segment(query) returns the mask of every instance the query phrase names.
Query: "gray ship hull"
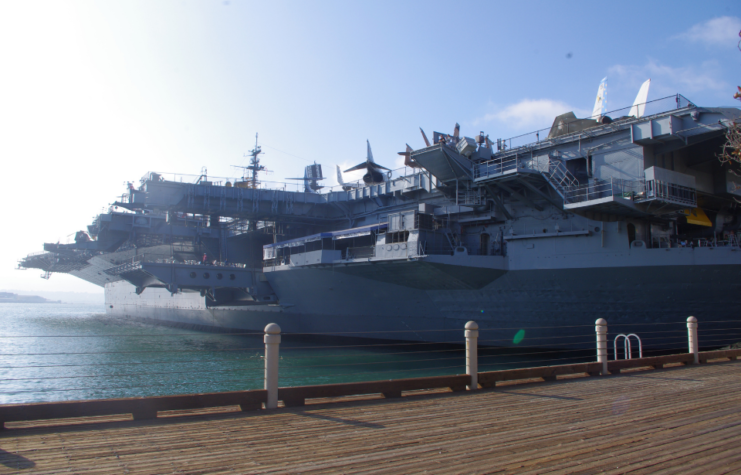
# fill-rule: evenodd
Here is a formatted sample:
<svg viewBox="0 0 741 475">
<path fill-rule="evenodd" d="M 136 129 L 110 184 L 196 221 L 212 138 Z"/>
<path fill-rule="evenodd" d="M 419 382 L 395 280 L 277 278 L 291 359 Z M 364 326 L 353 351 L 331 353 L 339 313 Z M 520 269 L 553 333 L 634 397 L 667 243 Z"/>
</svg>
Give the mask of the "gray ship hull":
<svg viewBox="0 0 741 475">
<path fill-rule="evenodd" d="M 122 281 L 106 285 L 106 309 L 109 314 L 148 319 L 160 323 L 261 332 L 268 323 L 278 323 L 285 333 L 317 334 L 380 339 L 462 343 L 465 322 L 475 320 L 481 328 L 481 345 L 564 348 L 594 348 L 594 320 L 604 317 L 608 322 L 611 338 L 618 333 L 637 333 L 644 341 L 644 349 L 686 349 L 686 318 L 692 314 L 700 320 L 700 328 L 709 336 L 702 341 L 703 346 L 714 346 L 713 330 L 729 326 L 720 322 L 735 319 L 741 300 L 737 282 L 741 267 L 736 253 L 726 249 L 672 249 L 671 265 L 657 262 L 670 253 L 657 249 L 653 258 L 627 253 L 593 259 L 592 267 L 513 270 L 506 270 L 507 262 L 502 258 L 475 256 L 457 266 L 453 257 L 437 256 L 427 261 L 407 261 L 348 266 L 294 268 L 284 271 L 276 270 L 265 274 L 281 299 L 278 305 L 259 305 L 243 307 L 208 307 L 205 299 L 197 293 L 182 292 L 172 295 L 164 289 L 150 288 L 138 296 L 130 284 Z M 512 339 L 520 329 L 525 329 L 525 339 L 517 344 Z"/>
</svg>

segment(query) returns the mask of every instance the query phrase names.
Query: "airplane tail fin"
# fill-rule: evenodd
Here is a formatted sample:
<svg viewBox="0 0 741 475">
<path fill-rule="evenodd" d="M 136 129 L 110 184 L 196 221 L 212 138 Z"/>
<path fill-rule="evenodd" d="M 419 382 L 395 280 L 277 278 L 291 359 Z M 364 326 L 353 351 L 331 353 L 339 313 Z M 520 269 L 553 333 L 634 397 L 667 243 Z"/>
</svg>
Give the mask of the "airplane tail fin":
<svg viewBox="0 0 741 475">
<path fill-rule="evenodd" d="M 606 93 L 607 77 L 604 77 L 600 83 L 594 107 L 592 114 L 592 118 L 596 120 L 596 121 L 600 121 L 601 117 L 606 113 Z"/>
<path fill-rule="evenodd" d="M 370 144 L 368 140 L 367 141 L 367 160 L 372 163 L 375 163 L 373 157 Z"/>
<path fill-rule="evenodd" d="M 342 177 L 342 173 L 340 168 L 339 165 L 336 165 L 337 175 L 338 184 L 343 185 L 345 185 L 345 183 Z"/>
<path fill-rule="evenodd" d="M 425 133 L 421 127 L 420 126 L 420 130 L 424 141 L 427 147 L 428 147 L 431 145 Z"/>
<path fill-rule="evenodd" d="M 398 155 L 400 155 L 404 156 L 404 164 L 406 167 L 417 168 L 419 167 L 419 165 L 411 159 L 411 154 L 413 150 L 407 143 L 405 152 L 398 152 Z"/>
<path fill-rule="evenodd" d="M 632 106 L 628 115 L 634 117 L 639 118 L 643 115 L 645 111 L 645 107 L 647 100 L 648 92 L 650 85 L 651 79 L 647 79 L 641 86 L 634 102 Z"/>
</svg>

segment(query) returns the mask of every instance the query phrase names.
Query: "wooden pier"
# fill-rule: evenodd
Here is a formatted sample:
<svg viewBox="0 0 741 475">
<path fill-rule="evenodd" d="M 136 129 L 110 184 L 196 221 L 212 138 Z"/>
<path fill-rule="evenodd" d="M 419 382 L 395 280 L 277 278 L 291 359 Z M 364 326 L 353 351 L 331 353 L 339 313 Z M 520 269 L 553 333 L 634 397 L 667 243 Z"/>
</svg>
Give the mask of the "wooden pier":
<svg viewBox="0 0 741 475">
<path fill-rule="evenodd" d="M 446 388 L 422 391 L 405 391 L 403 398 L 385 399 L 381 396 L 361 395 L 339 398 L 308 399 L 305 406 L 241 412 L 239 406 L 162 412 L 154 420 L 132 420 L 132 415 L 104 416 L 62 420 L 6 422 L 7 430 L 0 432 L 0 473 L 305 473 L 597 473 L 739 473 L 741 465 L 741 363 L 724 358 L 697 365 L 655 362 L 665 369 L 621 368 L 622 374 L 595 377 L 561 373 L 553 377 L 502 382 L 499 378 L 494 388 L 454 393 Z"/>
</svg>

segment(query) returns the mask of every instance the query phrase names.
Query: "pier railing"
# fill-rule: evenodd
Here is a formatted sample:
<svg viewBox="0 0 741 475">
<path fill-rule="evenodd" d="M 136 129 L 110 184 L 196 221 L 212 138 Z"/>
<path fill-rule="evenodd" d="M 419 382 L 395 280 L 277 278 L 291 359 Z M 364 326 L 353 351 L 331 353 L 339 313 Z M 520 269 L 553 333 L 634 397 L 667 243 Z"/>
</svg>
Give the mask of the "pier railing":
<svg viewBox="0 0 741 475">
<path fill-rule="evenodd" d="M 613 178 L 609 180 L 594 179 L 592 183 L 577 186 L 565 189 L 564 194 L 564 204 L 571 204 L 611 197 L 619 197 L 631 201 L 638 202 L 645 199 L 645 184 L 644 180 L 629 180 Z"/>
<path fill-rule="evenodd" d="M 288 333 L 282 336 L 279 325 L 269 324 L 264 332 L 230 333 L 237 346 L 213 349 L 208 342 L 188 349 L 168 348 L 167 333 L 156 337 L 165 342 L 160 347 L 146 343 L 109 351 L 96 351 L 84 342 L 92 335 L 3 335 L 0 340 L 3 344 L 4 375 L 0 382 L 5 387 L 27 381 L 29 389 L 0 390 L 0 396 L 7 402 L 22 402 L 0 406 L 0 422 L 132 413 L 135 419 L 152 419 L 161 411 L 238 405 L 241 411 L 278 408 L 280 400 L 286 406 L 304 405 L 308 399 L 377 393 L 387 398 L 401 397 L 405 391 L 444 388 L 460 392 L 492 387 L 503 382 L 530 379 L 551 381 L 567 375 L 609 375 L 633 368 L 659 368 L 675 364 L 697 364 L 720 358 L 736 359 L 741 353 L 732 343 L 741 342 L 741 321 L 713 321 L 699 322 L 692 316 L 684 322 L 610 325 L 600 317 L 593 326 L 482 328 L 473 320 L 457 331 L 451 329 L 400 331 L 396 338 L 437 339 L 435 343 L 427 341 L 355 340 L 309 345 L 305 338 L 320 335 Z M 44 352 L 44 341 L 55 337 L 76 340 L 77 351 L 61 353 Z M 27 338 L 39 343 L 35 353 L 14 354 L 15 341 Z M 140 397 L 100 399 L 107 392 L 126 389 Z M 78 395 L 82 392 L 99 399 L 62 401 L 64 393 Z M 43 402 L 23 401 L 23 393 L 38 401 L 39 394 L 57 394 Z M 10 355 L 29 358 L 28 364 L 8 364 Z M 370 332 L 342 332 L 342 337 L 368 337 Z M 161 394 L 177 388 L 192 388 L 187 394 Z M 242 346 L 244 336 L 252 343 L 262 335 L 262 345 Z M 134 339 L 152 337 L 144 334 L 108 336 Z M 58 372 L 52 376 L 37 376 L 42 367 Z M 629 345 L 619 338 L 627 335 L 640 336 Z M 96 378 L 108 378 L 104 385 L 93 384 Z M 183 371 L 173 370 L 172 362 L 183 365 Z M 216 387 L 227 388 L 216 393 L 207 390 Z M 60 381 L 75 381 L 70 385 L 60 385 Z M 186 335 L 197 340 L 198 332 Z M 119 356 L 118 362 L 103 359 Z M 168 369 L 157 367 L 167 362 Z M 458 339 L 446 339 L 456 333 Z M 168 336 L 184 335 L 178 331 Z M 74 367 L 72 374 L 63 373 Z"/>
</svg>

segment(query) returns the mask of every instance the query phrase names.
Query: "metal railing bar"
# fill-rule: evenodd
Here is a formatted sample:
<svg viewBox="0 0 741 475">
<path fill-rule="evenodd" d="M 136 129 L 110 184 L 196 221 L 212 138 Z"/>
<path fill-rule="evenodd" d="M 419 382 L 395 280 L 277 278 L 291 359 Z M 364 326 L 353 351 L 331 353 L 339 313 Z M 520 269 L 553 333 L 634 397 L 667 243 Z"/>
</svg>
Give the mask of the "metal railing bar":
<svg viewBox="0 0 741 475">
<path fill-rule="evenodd" d="M 479 365 L 479 367 L 484 366 L 495 366 L 493 365 L 501 366 L 505 366 L 519 364 L 525 364 L 554 361 L 578 360 L 582 358 L 570 357 L 572 358 L 555 358 L 536 360 L 527 360 L 511 362 L 508 362 L 504 364 L 492 363 L 486 363 L 483 365 Z M 594 362 L 594 360 L 590 360 L 582 362 Z"/>
<path fill-rule="evenodd" d="M 264 332 L 237 333 L 227 332 L 211 332 L 203 333 L 194 331 L 194 333 L 159 334 L 155 335 L 151 334 L 135 334 L 131 335 L 113 334 L 74 335 L 0 335 L 0 338 L 85 338 L 108 337 L 133 338 L 152 338 L 171 337 L 188 336 L 192 337 L 197 336 L 202 336 L 206 337 L 214 335 L 244 336 L 246 335 L 263 336 Z"/>
<path fill-rule="evenodd" d="M 539 352 L 521 353 L 513 354 L 506 354 L 484 355 L 480 350 L 479 354 L 479 358 L 509 357 L 518 356 L 524 356 L 555 353 L 574 352 L 585 352 L 594 353 L 596 349 L 592 348 L 586 348 L 584 349 L 556 350 L 547 351 Z"/>
<path fill-rule="evenodd" d="M 0 353 L 0 356 L 55 356 L 90 355 L 113 354 L 134 354 L 157 353 L 179 353 L 202 352 L 219 352 L 242 351 L 260 351 L 264 350 L 264 347 L 256 347 L 252 348 L 219 349 L 197 349 L 179 350 L 175 349 L 169 350 L 118 351 L 104 352 L 85 352 L 63 353 L 25 353 L 27 354 Z"/>
<path fill-rule="evenodd" d="M 255 381 L 262 380 L 262 378 L 252 380 L 250 379 L 223 380 L 219 381 L 203 381 L 185 382 L 181 381 L 170 383 L 156 383 L 143 386 L 109 386 L 102 388 L 90 388 L 92 387 L 80 388 L 52 389 L 20 390 L 5 392 L 0 394 L 13 395 L 23 393 L 50 392 L 88 391 L 106 391 L 116 389 L 143 389 L 160 386 L 184 385 L 207 384 L 233 382 Z"/>
<path fill-rule="evenodd" d="M 364 375 L 369 374 L 375 374 L 394 373 L 416 371 L 420 371 L 420 369 L 403 369 L 399 370 L 386 370 L 374 371 L 359 373 L 326 374 L 307 376 L 280 376 L 279 379 L 308 379 L 323 378 L 343 376 L 356 376 L 360 374 Z M 461 368 L 465 368 L 465 365 L 455 365 L 453 366 L 447 366 L 424 368 L 424 371 L 429 371 L 442 369 Z"/>
<path fill-rule="evenodd" d="M 375 344 L 357 345 L 323 346 L 319 348 L 327 349 L 348 348 L 384 347 L 391 346 L 410 346 L 433 345 L 441 345 L 452 344 L 461 345 L 463 344 L 462 340 L 453 340 L 455 341 L 433 342 L 415 342 L 393 343 Z M 281 352 L 289 350 L 303 349 L 317 349 L 315 345 L 310 347 L 281 347 Z"/>
<path fill-rule="evenodd" d="M 594 324 L 587 325 L 579 325 L 557 326 L 545 326 L 529 327 L 525 326 L 515 327 L 495 327 L 479 328 L 479 332 L 487 331 L 508 330 L 524 330 L 526 331 L 530 329 L 545 329 L 568 328 L 577 328 L 594 327 Z"/>
<path fill-rule="evenodd" d="M 111 377 L 120 378 L 134 376 L 165 375 L 176 374 L 196 374 L 207 373 L 228 372 L 233 371 L 237 372 L 250 371 L 262 371 L 263 368 L 234 368 L 230 369 L 214 370 L 190 371 L 162 372 L 148 372 L 134 373 L 112 374 L 87 375 L 65 376 L 44 377 L 32 378 L 6 378 L 0 379 L 0 384 L 6 381 L 30 381 L 45 380 L 89 378 L 102 378 Z"/>
<path fill-rule="evenodd" d="M 712 337 L 725 336 L 728 338 L 741 338 L 741 333 L 731 335 L 723 334 L 710 334 L 702 335 L 705 337 Z M 651 340 L 682 339 L 682 336 L 674 336 L 672 337 L 662 338 L 662 337 L 640 338 L 646 341 Z M 685 335 L 684 339 L 688 338 Z M 713 341 L 719 341 L 717 340 L 710 340 Z M 700 340 L 701 342 L 704 340 Z"/>
<path fill-rule="evenodd" d="M 103 363 L 71 364 L 43 365 L 4 366 L 3 369 L 49 368 L 60 367 L 106 366 L 143 365 L 168 364 L 205 363 L 218 363 L 222 361 L 186 360 L 184 361 L 166 361 L 144 362 Z M 459 349 L 437 350 L 428 350 L 405 352 L 385 353 L 381 356 L 404 355 L 410 354 L 431 353 L 458 352 L 465 352 L 464 348 Z M 284 360 L 326 358 L 335 357 L 339 358 L 352 357 L 357 357 L 359 354 L 345 354 L 341 355 L 323 355 L 301 356 L 283 356 Z M 250 358 L 257 357 L 261 359 L 265 356 L 261 354 L 249 357 Z"/>
<path fill-rule="evenodd" d="M 15 369 L 38 368 L 74 367 L 101 366 L 117 366 L 140 365 L 172 364 L 208 363 L 221 363 L 224 361 L 211 360 L 188 360 L 184 361 L 166 361 L 144 362 L 98 363 L 72 364 L 40 365 L 7 366 L 4 366 L 3 369 Z M 259 358 L 263 359 L 263 355 L 259 355 Z"/>
<path fill-rule="evenodd" d="M 401 364 L 432 361 L 438 361 L 455 359 L 459 359 L 461 357 L 458 356 L 454 357 L 437 358 L 403 361 L 386 361 L 374 362 L 352 363 L 343 363 L 320 365 L 285 365 L 281 367 L 285 369 L 306 368 L 327 367 L 350 366 L 362 366 L 378 364 Z"/>
<path fill-rule="evenodd" d="M 517 345 L 505 347 L 508 348 L 551 348 L 554 346 L 551 344 L 527 345 L 517 344 Z M 590 344 L 594 344 L 596 340 L 591 338 L 590 340 L 577 342 L 565 343 L 558 343 L 559 346 L 569 346 Z M 513 339 L 508 339 L 504 340 L 479 340 L 479 343 L 494 342 L 499 342 L 504 341 L 511 342 Z"/>
<path fill-rule="evenodd" d="M 455 349 L 433 350 L 410 351 L 406 352 L 384 353 L 378 356 L 385 356 L 406 355 L 410 354 L 433 353 L 461 352 L 465 352 L 465 348 L 457 348 Z M 342 355 L 323 355 L 301 356 L 292 356 L 288 357 L 292 360 L 299 359 L 327 358 L 334 357 L 340 358 L 347 357 L 355 357 L 360 356 L 357 354 L 346 354 Z M 320 346 L 316 349 L 322 349 Z M 362 356 L 366 357 L 369 355 L 364 355 Z"/>
<path fill-rule="evenodd" d="M 527 332 L 524 332 L 528 340 L 558 340 L 574 338 L 580 338 L 585 337 L 594 336 L 594 333 L 588 334 L 568 335 L 562 336 L 527 336 Z M 510 341 L 513 339 L 511 338 L 506 338 L 494 339 L 482 340 L 485 341 Z"/>
</svg>

